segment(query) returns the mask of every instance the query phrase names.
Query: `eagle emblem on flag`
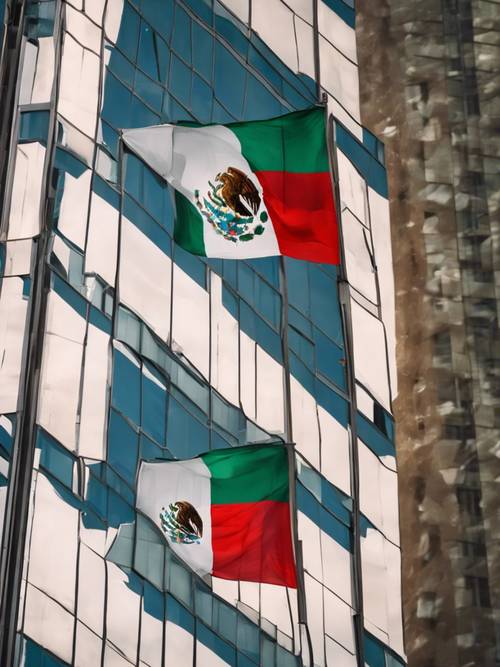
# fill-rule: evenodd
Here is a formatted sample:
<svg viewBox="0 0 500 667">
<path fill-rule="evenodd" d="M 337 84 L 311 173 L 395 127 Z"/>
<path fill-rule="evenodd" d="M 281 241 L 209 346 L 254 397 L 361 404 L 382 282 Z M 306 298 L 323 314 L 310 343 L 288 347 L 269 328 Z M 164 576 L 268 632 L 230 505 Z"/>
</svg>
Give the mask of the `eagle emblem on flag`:
<svg viewBox="0 0 500 667">
<path fill-rule="evenodd" d="M 201 213 L 218 234 L 222 235 L 225 239 L 236 243 L 250 241 L 257 235 L 263 234 L 265 230 L 264 224 L 268 219 L 268 214 L 264 209 L 256 219 L 262 200 L 258 190 L 250 178 L 242 171 L 234 167 L 229 166 L 226 170 L 217 174 L 215 178 L 215 183 L 209 182 L 209 190 L 201 199 L 199 190 L 194 191 L 196 204 Z"/>
<path fill-rule="evenodd" d="M 160 513 L 160 522 L 163 530 L 172 542 L 187 544 L 200 543 L 203 533 L 203 523 L 199 514 L 192 504 L 186 501 L 177 501 L 168 505 L 168 508 L 163 507 Z"/>
</svg>

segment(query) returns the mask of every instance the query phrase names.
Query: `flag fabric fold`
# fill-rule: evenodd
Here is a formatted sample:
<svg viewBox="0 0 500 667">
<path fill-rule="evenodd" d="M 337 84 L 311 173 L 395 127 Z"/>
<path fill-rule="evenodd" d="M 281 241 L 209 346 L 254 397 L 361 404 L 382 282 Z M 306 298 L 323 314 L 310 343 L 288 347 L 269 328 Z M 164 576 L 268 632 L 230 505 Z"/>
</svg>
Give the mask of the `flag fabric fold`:
<svg viewBox="0 0 500 667">
<path fill-rule="evenodd" d="M 253 445 L 212 451 L 193 459 L 142 463 L 139 472 L 137 499 L 137 509 L 151 519 L 159 528 L 176 554 L 201 576 L 208 574 L 225 579 L 269 583 L 296 588 L 296 574 L 293 553 L 289 495 L 289 469 L 286 445 Z"/>
<path fill-rule="evenodd" d="M 237 259 L 281 255 L 317 262 L 337 264 L 339 260 L 338 234 L 326 139 L 325 112 L 321 106 L 267 120 L 233 123 L 226 125 L 163 125 L 122 131 L 123 142 L 158 174 L 175 188 L 177 212 L 174 233 L 175 242 L 194 254 L 212 257 Z"/>
</svg>

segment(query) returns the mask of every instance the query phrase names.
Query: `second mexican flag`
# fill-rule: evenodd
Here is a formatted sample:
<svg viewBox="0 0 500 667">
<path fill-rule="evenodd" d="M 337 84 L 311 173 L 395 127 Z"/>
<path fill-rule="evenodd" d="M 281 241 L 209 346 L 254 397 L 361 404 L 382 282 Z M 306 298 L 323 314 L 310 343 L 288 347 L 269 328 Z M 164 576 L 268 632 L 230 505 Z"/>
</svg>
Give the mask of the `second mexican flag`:
<svg viewBox="0 0 500 667">
<path fill-rule="evenodd" d="M 136 508 L 150 518 L 161 530 L 174 552 L 201 576 L 207 574 L 226 579 L 249 581 L 296 587 L 296 574 L 293 555 L 289 497 L 289 469 L 286 445 L 253 445 L 211 451 L 193 459 L 176 461 L 144 462 L 140 467 Z"/>
</svg>

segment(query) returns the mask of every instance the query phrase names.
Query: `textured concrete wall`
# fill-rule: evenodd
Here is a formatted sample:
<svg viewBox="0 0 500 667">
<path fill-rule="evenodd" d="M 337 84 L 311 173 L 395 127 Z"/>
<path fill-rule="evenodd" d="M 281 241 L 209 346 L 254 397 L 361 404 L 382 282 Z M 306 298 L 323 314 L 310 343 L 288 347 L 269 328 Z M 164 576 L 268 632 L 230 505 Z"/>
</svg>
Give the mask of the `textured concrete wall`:
<svg viewBox="0 0 500 667">
<path fill-rule="evenodd" d="M 494 666 L 500 658 L 498 637 L 500 616 L 500 354 L 499 313 L 500 295 L 499 209 L 500 185 L 499 170 L 500 4 L 479 0 L 357 0 L 357 26 L 361 81 L 362 121 L 385 142 L 390 191 L 392 238 L 396 287 L 397 349 L 399 395 L 395 402 L 399 466 L 406 649 L 411 667 Z"/>
</svg>

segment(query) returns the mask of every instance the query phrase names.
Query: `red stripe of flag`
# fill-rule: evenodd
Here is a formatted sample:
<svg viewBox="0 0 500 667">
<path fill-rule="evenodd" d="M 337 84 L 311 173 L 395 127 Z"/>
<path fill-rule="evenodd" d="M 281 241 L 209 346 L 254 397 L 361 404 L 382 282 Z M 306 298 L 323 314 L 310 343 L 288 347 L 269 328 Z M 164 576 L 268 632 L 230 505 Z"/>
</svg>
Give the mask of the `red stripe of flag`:
<svg viewBox="0 0 500 667">
<path fill-rule="evenodd" d="M 262 501 L 254 503 L 244 503 L 211 505 L 212 529 L 213 565 L 213 575 L 225 579 L 260 582 L 287 586 L 291 588 L 297 588 L 290 523 L 290 508 L 287 502 Z"/>
<path fill-rule="evenodd" d="M 330 176 L 329 172 L 309 173 L 294 173 L 279 171 L 257 171 L 256 174 L 263 188 L 265 203 L 273 224 L 281 253 L 294 258 L 325 263 L 339 263 L 338 230 Z"/>
</svg>

